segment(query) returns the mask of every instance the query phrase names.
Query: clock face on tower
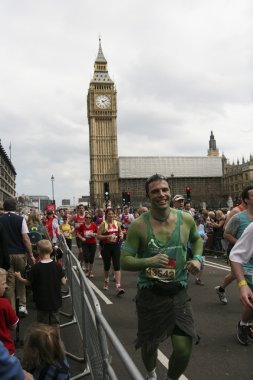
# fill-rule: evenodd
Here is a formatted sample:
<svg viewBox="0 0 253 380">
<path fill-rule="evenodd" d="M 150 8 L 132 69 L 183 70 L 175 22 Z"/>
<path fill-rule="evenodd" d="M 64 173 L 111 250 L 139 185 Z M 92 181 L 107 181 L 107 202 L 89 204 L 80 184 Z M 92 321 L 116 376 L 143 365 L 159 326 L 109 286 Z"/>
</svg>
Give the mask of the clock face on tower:
<svg viewBox="0 0 253 380">
<path fill-rule="evenodd" d="M 111 100 L 109 96 L 107 95 L 98 95 L 98 97 L 97 95 L 95 99 L 96 105 L 97 107 L 101 109 L 105 109 L 110 108 L 111 104 Z"/>
</svg>

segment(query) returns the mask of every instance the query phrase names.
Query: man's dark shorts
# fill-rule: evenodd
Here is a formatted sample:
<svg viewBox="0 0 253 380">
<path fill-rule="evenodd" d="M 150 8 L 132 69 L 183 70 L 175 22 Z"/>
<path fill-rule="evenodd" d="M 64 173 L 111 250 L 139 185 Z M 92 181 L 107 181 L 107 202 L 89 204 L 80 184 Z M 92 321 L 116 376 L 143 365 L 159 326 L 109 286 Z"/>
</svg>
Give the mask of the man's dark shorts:
<svg viewBox="0 0 253 380">
<path fill-rule="evenodd" d="M 156 346 L 167 338 L 172 335 L 182 335 L 189 336 L 197 340 L 198 338 L 195 330 L 190 299 L 187 293 L 186 289 L 182 288 L 177 294 L 171 297 L 169 296 L 159 295 L 152 289 L 145 288 L 143 289 L 138 289 L 136 300 L 136 305 L 138 321 L 138 328 L 136 345 L 136 349 L 145 344 L 149 347 L 153 347 Z"/>
</svg>

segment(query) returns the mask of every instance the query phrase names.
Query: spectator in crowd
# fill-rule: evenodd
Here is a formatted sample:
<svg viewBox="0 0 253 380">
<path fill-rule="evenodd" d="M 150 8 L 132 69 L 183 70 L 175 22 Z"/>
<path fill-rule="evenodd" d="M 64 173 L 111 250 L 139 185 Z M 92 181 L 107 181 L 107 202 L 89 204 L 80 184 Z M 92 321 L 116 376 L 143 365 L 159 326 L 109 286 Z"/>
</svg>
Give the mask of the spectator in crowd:
<svg viewBox="0 0 253 380">
<path fill-rule="evenodd" d="M 215 251 L 222 252 L 222 244 L 221 242 L 223 238 L 224 226 L 225 221 L 225 217 L 222 211 L 221 210 L 217 210 L 215 214 L 215 218 L 211 220 L 211 225 L 213 228 L 213 250 Z"/>
<path fill-rule="evenodd" d="M 176 194 L 178 195 L 175 195 L 173 199 L 173 203 L 172 207 L 176 209 L 183 210 L 184 208 L 184 197 L 182 195 Z"/>
<path fill-rule="evenodd" d="M 15 270 L 24 273 L 27 262 L 27 255 L 31 262 L 36 262 L 33 255 L 31 243 L 28 235 L 29 231 L 25 219 L 15 213 L 16 209 L 16 200 L 12 198 L 7 198 L 3 204 L 5 212 L 0 218 L 0 224 L 2 227 L 3 233 L 6 240 L 10 263 L 7 276 L 7 285 L 6 296 L 11 302 L 13 309 L 16 310 L 16 296 L 19 296 L 20 301 L 19 314 L 22 318 L 28 314 L 26 306 L 26 290 L 24 284 L 15 282 Z"/>
<path fill-rule="evenodd" d="M 6 270 L 8 270 L 10 266 L 10 261 L 8 249 L 7 240 L 4 234 L 4 229 L 2 225 L 0 223 L 0 268 L 2 268 Z"/>
<path fill-rule="evenodd" d="M 65 354 L 64 344 L 60 337 L 58 330 L 55 326 L 51 326 L 46 324 L 37 324 L 39 325 L 34 325 L 27 330 L 25 337 L 24 346 L 23 365 L 26 370 L 33 374 L 35 380 L 67 380 L 70 378 L 69 367 Z"/>
<path fill-rule="evenodd" d="M 212 248 L 213 242 L 213 228 L 211 225 L 211 218 L 214 218 L 215 216 L 215 215 L 212 211 L 208 212 L 208 210 L 204 209 L 202 211 L 202 217 L 203 221 L 204 229 L 207 235 L 207 238 L 204 249 L 205 248 L 210 250 Z M 210 217 L 209 215 L 210 213 Z"/>
<path fill-rule="evenodd" d="M 143 213 L 148 211 L 148 208 L 144 206 L 141 206 L 138 210 L 139 215 L 142 215 Z"/>
<path fill-rule="evenodd" d="M 2 342 L 0 340 L 0 379 L 3 380 L 34 380 L 34 377 L 29 373 L 27 371 L 23 370 L 19 361 L 15 356 L 11 356 L 8 351 L 4 346 Z"/>
<path fill-rule="evenodd" d="M 190 201 L 185 201 L 184 204 L 184 211 L 187 212 L 193 216 L 194 216 L 195 212 L 196 211 L 192 208 L 191 203 Z"/>
<path fill-rule="evenodd" d="M 59 315 L 58 310 L 62 304 L 61 291 L 61 284 L 66 285 L 66 278 L 64 273 L 62 267 L 52 260 L 50 256 L 52 252 L 52 243 L 48 240 L 40 240 L 37 245 L 38 251 L 41 261 L 32 266 L 28 279 L 23 278 L 20 273 L 16 272 L 15 275 L 18 281 L 19 281 L 26 285 L 31 285 L 37 310 L 37 322 L 55 325 L 59 325 Z"/>
<path fill-rule="evenodd" d="M 27 224 L 29 231 L 29 232 L 36 231 L 41 235 L 43 239 L 47 239 L 50 240 L 50 238 L 47 230 L 43 224 L 41 218 L 40 214 L 35 210 L 32 210 L 29 215 L 27 220 Z"/>
<path fill-rule="evenodd" d="M 6 286 L 6 280 L 7 272 L 2 268 L 0 268 L 0 341 L 2 341 L 4 345 L 8 350 L 11 356 L 15 351 L 15 345 L 13 339 L 11 335 L 10 330 L 15 330 L 16 327 L 19 320 L 8 299 L 3 298 L 5 292 Z"/>
</svg>

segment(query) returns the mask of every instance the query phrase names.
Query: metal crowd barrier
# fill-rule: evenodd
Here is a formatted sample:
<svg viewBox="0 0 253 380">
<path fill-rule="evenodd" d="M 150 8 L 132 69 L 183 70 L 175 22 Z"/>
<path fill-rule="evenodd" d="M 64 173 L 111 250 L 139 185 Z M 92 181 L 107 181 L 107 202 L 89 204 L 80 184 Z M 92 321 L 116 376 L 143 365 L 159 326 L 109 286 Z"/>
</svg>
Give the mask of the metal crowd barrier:
<svg viewBox="0 0 253 380">
<path fill-rule="evenodd" d="M 72 320 L 59 327 L 64 328 L 73 324 L 77 324 L 82 341 L 82 357 L 78 357 L 70 352 L 65 353 L 73 359 L 84 363 L 84 370 L 79 374 L 73 377 L 72 380 L 77 379 L 86 375 L 90 375 L 93 380 L 121 380 L 117 376 L 113 368 L 113 360 L 108 348 L 107 339 L 108 338 L 113 348 L 115 353 L 128 374 L 128 379 L 137 380 L 143 380 L 143 377 L 137 368 L 127 352 L 109 325 L 102 313 L 99 302 L 94 292 L 85 276 L 77 258 L 69 249 L 65 241 L 64 237 L 60 237 L 59 245 L 63 252 L 63 263 L 68 281 L 69 293 L 64 297 L 70 297 L 71 302 L 71 314 L 61 313 Z"/>
</svg>

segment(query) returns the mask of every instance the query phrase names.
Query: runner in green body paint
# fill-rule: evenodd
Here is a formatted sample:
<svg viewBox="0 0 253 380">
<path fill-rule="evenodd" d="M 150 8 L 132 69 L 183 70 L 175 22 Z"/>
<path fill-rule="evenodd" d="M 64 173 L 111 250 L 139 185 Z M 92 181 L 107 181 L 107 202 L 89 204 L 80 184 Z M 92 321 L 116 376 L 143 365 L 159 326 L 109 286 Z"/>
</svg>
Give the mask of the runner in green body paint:
<svg viewBox="0 0 253 380">
<path fill-rule="evenodd" d="M 146 379 L 153 380 L 157 379 L 155 370 L 159 343 L 171 336 L 173 351 L 170 359 L 167 379 L 177 380 L 187 367 L 191 354 L 193 338 L 198 338 L 194 326 L 189 296 L 186 291 L 187 285 L 187 271 L 196 276 L 202 262 L 202 240 L 198 233 L 192 215 L 170 208 L 170 191 L 168 183 L 164 176 L 155 174 L 146 181 L 146 191 L 151 203 L 151 210 L 143 214 L 130 225 L 127 238 L 122 247 L 121 254 L 121 266 L 122 270 L 139 271 L 138 275 L 136 303 L 138 322 L 138 328 L 136 348 L 142 348 L 142 358 L 147 371 Z M 190 240 L 193 253 L 193 260 L 186 261 L 187 241 Z"/>
</svg>

